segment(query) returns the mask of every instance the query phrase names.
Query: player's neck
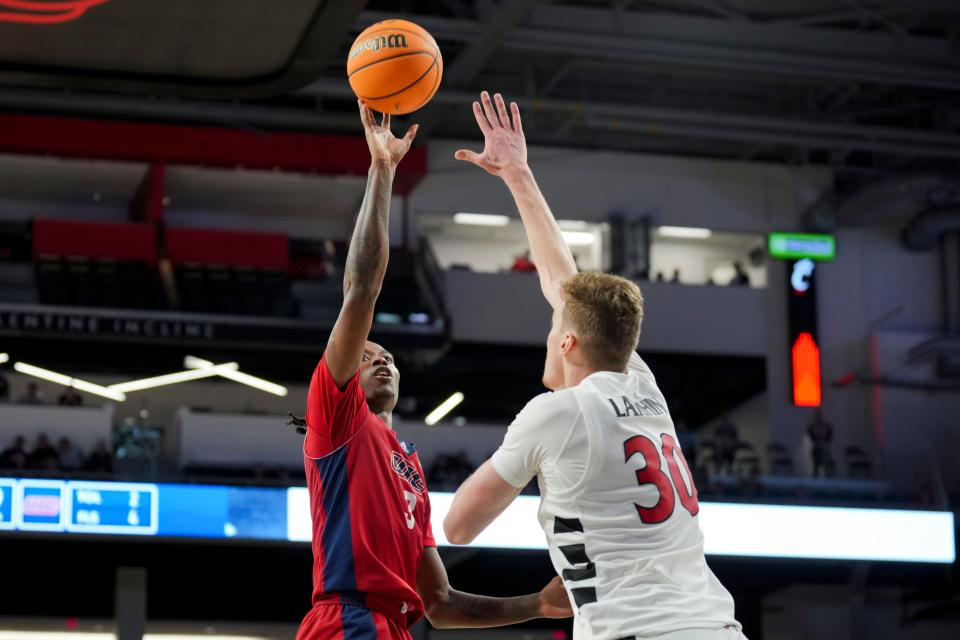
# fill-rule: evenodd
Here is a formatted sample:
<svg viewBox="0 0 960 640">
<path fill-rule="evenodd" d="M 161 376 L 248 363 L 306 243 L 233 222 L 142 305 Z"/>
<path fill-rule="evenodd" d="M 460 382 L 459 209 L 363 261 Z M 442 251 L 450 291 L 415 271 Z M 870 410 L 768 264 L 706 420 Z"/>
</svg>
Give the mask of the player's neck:
<svg viewBox="0 0 960 640">
<path fill-rule="evenodd" d="M 375 414 L 389 427 L 392 428 L 392 412 L 388 411 L 383 411 Z"/>
<path fill-rule="evenodd" d="M 585 379 L 594 373 L 603 372 L 625 373 L 625 371 L 612 368 L 599 368 L 583 365 L 585 366 L 567 366 L 564 371 L 564 388 L 569 388 L 577 386 Z"/>
</svg>

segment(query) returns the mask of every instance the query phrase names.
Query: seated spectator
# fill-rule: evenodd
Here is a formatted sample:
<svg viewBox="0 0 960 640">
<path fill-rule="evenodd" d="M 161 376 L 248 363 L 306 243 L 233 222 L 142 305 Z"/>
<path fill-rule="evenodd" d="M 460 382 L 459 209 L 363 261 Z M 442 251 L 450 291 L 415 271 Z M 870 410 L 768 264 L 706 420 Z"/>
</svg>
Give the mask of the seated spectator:
<svg viewBox="0 0 960 640">
<path fill-rule="evenodd" d="M 87 458 L 84 464 L 84 470 L 94 472 L 110 473 L 113 468 L 113 457 L 104 440 L 101 439 L 96 442 L 95 448 Z"/>
<path fill-rule="evenodd" d="M 669 282 L 678 284 L 681 282 L 680 279 L 680 270 L 679 268 L 675 268 L 673 272 L 672 276 Z"/>
<path fill-rule="evenodd" d="M 0 402 L 9 402 L 9 383 L 6 377 L 0 372 Z"/>
<path fill-rule="evenodd" d="M 33 469 L 50 470 L 55 470 L 59 468 L 59 456 L 57 451 L 51 444 L 45 434 L 39 434 L 34 449 L 28 456 L 28 466 Z"/>
<path fill-rule="evenodd" d="M 11 446 L 0 452 L 0 468 L 21 470 L 26 468 L 27 464 L 27 453 L 25 449 L 25 440 L 23 436 L 17 436 Z"/>
<path fill-rule="evenodd" d="M 67 387 L 62 395 L 60 395 L 58 399 L 58 404 L 62 406 L 80 406 L 83 404 L 83 400 L 79 393 L 73 387 Z"/>
<path fill-rule="evenodd" d="M 70 471 L 80 470 L 83 465 L 83 459 L 81 453 L 72 443 L 67 437 L 61 437 L 58 443 L 58 453 L 60 466 L 63 470 Z"/>
<path fill-rule="evenodd" d="M 731 286 L 750 286 L 750 281 L 749 276 L 744 269 L 742 264 L 738 261 L 733 263 L 733 267 L 736 273 L 730 283 Z"/>
<path fill-rule="evenodd" d="M 724 413 L 719 424 L 714 431 L 715 452 L 717 469 L 717 473 L 723 473 L 725 469 L 727 474 L 732 474 L 733 470 L 733 464 L 736 452 L 739 442 L 739 435 L 737 427 L 732 422 L 729 413 Z"/>
<path fill-rule="evenodd" d="M 825 477 L 833 466 L 832 454 L 830 449 L 833 436 L 833 425 L 823 419 L 822 411 L 818 409 L 808 427 L 807 433 L 811 442 L 812 468 L 814 477 L 819 477 L 822 471 Z"/>
<path fill-rule="evenodd" d="M 43 398 L 38 386 L 35 382 L 28 383 L 26 391 L 18 398 L 17 403 L 20 404 L 43 404 Z"/>
<path fill-rule="evenodd" d="M 516 257 L 511 267 L 511 271 L 516 272 L 536 272 L 537 268 L 531 259 L 529 250 Z"/>
</svg>

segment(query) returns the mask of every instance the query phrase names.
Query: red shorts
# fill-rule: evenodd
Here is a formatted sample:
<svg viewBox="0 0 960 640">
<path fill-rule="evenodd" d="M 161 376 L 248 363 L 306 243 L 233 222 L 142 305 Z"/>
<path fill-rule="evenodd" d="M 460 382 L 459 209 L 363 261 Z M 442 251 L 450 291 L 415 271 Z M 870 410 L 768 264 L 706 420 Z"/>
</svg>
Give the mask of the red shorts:
<svg viewBox="0 0 960 640">
<path fill-rule="evenodd" d="M 399 622 L 364 607 L 354 604 L 343 604 L 334 602 L 316 604 L 305 617 L 296 636 L 296 640 L 412 640 L 407 628 Z"/>
</svg>

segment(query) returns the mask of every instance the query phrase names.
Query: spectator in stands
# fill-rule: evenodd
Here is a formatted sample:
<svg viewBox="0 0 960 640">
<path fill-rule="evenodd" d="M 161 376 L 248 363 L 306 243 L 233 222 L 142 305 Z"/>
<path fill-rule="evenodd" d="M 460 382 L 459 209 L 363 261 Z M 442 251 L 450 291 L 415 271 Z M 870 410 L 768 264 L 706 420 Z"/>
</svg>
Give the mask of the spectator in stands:
<svg viewBox="0 0 960 640">
<path fill-rule="evenodd" d="M 20 404 L 27 404 L 32 405 L 43 404 L 43 398 L 38 386 L 35 382 L 28 383 L 26 391 L 18 398 L 17 403 Z"/>
<path fill-rule="evenodd" d="M 25 448 L 25 440 L 23 436 L 17 436 L 11 446 L 0 452 L 0 468 L 5 469 L 25 469 L 27 465 L 27 461 L 28 457 Z"/>
<path fill-rule="evenodd" d="M 675 268 L 673 272 L 672 276 L 669 282 L 672 283 L 679 284 L 681 283 L 680 276 L 680 270 L 679 268 Z"/>
<path fill-rule="evenodd" d="M 750 286 L 750 279 L 742 264 L 738 261 L 734 261 L 733 266 L 735 274 L 729 285 L 734 286 Z"/>
<path fill-rule="evenodd" d="M 57 451 L 52 445 L 46 435 L 42 433 L 38 435 L 36 444 L 33 450 L 29 455 L 28 460 L 28 466 L 33 469 L 48 470 L 55 470 L 59 468 L 59 456 Z"/>
<path fill-rule="evenodd" d="M 73 471 L 81 469 L 83 465 L 83 459 L 80 451 L 75 447 L 69 439 L 65 437 L 61 437 L 58 443 L 58 451 L 60 466 L 64 471 Z"/>
<path fill-rule="evenodd" d="M 833 437 L 833 426 L 823 418 L 822 412 L 818 409 L 808 427 L 807 434 L 811 440 L 812 468 L 814 477 L 819 477 L 822 469 L 824 477 L 832 471 L 833 461 L 831 450 L 831 445 Z"/>
<path fill-rule="evenodd" d="M 87 458 L 84 464 L 84 470 L 94 472 L 110 473 L 113 468 L 113 457 L 102 438 L 96 442 L 95 448 Z"/>
<path fill-rule="evenodd" d="M 517 255 L 511 267 L 511 272 L 536 272 L 537 268 L 531 259 L 529 249 L 522 254 Z"/>
<path fill-rule="evenodd" d="M 73 387 L 67 387 L 62 395 L 60 395 L 58 399 L 58 404 L 62 406 L 80 406 L 83 404 L 83 400 L 79 393 Z"/>
<path fill-rule="evenodd" d="M 736 452 L 739 442 L 739 435 L 738 430 L 732 421 L 729 413 L 724 413 L 719 424 L 714 431 L 714 437 L 716 464 L 718 474 L 723 473 L 725 469 L 727 474 L 733 474 L 733 464 Z"/>
<path fill-rule="evenodd" d="M 665 282 L 666 280 L 664 275 L 662 271 L 657 271 L 655 277 L 655 281 L 658 282 Z"/>
<path fill-rule="evenodd" d="M 6 377 L 0 372 L 0 402 L 9 402 L 9 383 Z"/>
<path fill-rule="evenodd" d="M 340 280 L 336 246 L 332 240 L 326 239 L 323 243 L 323 264 L 325 275 L 325 279 L 330 282 L 339 283 Z"/>
</svg>

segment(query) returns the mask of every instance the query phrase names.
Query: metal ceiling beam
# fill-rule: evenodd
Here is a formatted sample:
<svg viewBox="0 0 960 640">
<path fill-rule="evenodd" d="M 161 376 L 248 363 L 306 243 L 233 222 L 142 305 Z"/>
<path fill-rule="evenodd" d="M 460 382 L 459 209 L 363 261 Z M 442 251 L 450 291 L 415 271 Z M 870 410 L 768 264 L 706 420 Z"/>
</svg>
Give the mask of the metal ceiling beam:
<svg viewBox="0 0 960 640">
<path fill-rule="evenodd" d="M 519 23 L 540 0 L 512 0 L 504 3 L 498 12 L 484 25 L 479 35 L 460 51 L 444 73 L 443 81 L 446 86 L 459 89 L 467 86 L 498 51 L 505 33 Z M 424 124 L 420 135 L 427 137 L 443 123 L 443 114 L 439 113 L 436 106 L 430 105 L 421 116 Z"/>
<path fill-rule="evenodd" d="M 839 123 L 830 123 L 791 119 L 594 102 L 584 102 L 560 99 L 532 99 L 516 98 L 517 102 L 526 110 L 533 112 L 542 111 L 566 114 L 580 114 L 595 126 L 654 135 L 667 132 L 685 137 L 787 145 L 795 147 L 860 150 L 916 157 L 960 159 L 960 136 L 950 133 Z M 305 87 L 304 93 L 320 97 L 349 97 L 350 89 L 341 82 L 324 79 Z M 433 99 L 436 104 L 457 105 L 467 110 L 475 97 L 471 92 L 441 90 Z"/>
<path fill-rule="evenodd" d="M 654 35 L 630 32 L 626 25 L 617 30 L 597 31 L 598 26 L 610 23 L 610 11 L 546 8 L 537 12 L 538 16 L 558 16 L 551 22 L 558 25 L 570 18 L 581 16 L 581 29 L 550 27 L 517 27 L 505 32 L 502 42 L 503 48 L 518 51 L 531 51 L 610 61 L 723 70 L 783 77 L 836 80 L 840 79 L 870 83 L 955 90 L 960 88 L 960 67 L 949 44 L 938 39 L 901 36 L 896 39 L 900 47 L 893 45 L 891 36 L 857 34 L 856 38 L 844 36 L 843 50 L 789 48 L 790 43 L 830 38 L 837 42 L 837 30 L 739 24 L 727 20 L 671 17 L 661 20 L 670 29 Z M 482 36 L 483 26 L 473 21 L 421 15 L 412 18 L 440 40 L 471 42 Z M 359 25 L 386 18 L 386 13 L 362 12 Z M 703 34 L 708 27 L 716 34 L 715 40 L 690 41 L 690 33 Z M 926 54 L 914 56 L 892 53 L 915 50 Z M 771 38 L 776 37 L 778 48 L 770 47 Z M 863 43 L 876 43 L 872 49 Z"/>
</svg>

